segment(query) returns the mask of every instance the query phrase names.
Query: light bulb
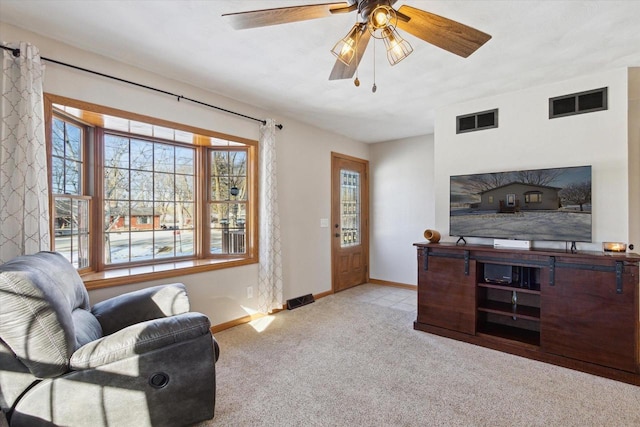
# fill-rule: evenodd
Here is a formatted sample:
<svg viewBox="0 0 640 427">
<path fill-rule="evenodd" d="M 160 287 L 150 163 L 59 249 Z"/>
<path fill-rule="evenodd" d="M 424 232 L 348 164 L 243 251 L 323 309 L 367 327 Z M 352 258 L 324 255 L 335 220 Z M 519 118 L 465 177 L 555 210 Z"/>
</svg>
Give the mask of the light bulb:
<svg viewBox="0 0 640 427">
<path fill-rule="evenodd" d="M 337 42 L 331 52 L 342 62 L 346 65 L 350 65 L 355 55 L 355 47 L 359 39 L 360 35 L 360 25 L 356 24 L 349 32 L 344 38 Z"/>
<path fill-rule="evenodd" d="M 391 65 L 395 65 L 410 54 L 413 50 L 410 44 L 406 40 L 402 39 L 395 29 L 389 27 L 385 27 L 382 32 L 384 41 L 387 51 L 387 57 Z"/>
<path fill-rule="evenodd" d="M 392 18 L 391 11 L 392 9 L 387 6 L 378 6 L 372 11 L 369 19 L 370 23 L 374 30 L 381 29 L 388 26 Z"/>
</svg>

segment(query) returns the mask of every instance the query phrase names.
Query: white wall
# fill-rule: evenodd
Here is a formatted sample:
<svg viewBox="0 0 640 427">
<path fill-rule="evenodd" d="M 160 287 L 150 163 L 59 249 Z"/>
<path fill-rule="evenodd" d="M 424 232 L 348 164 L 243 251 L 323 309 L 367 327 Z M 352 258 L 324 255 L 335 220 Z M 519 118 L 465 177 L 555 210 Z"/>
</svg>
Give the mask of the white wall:
<svg viewBox="0 0 640 427">
<path fill-rule="evenodd" d="M 449 179 L 451 175 L 513 170 L 592 165 L 592 238 L 593 244 L 578 244 L 578 250 L 601 250 L 601 241 L 629 241 L 630 206 L 628 152 L 628 88 L 627 69 L 617 69 L 557 83 L 441 108 L 436 112 L 435 133 L 435 181 L 436 229 L 449 232 Z M 548 120 L 548 98 L 592 89 L 608 87 L 608 110 Z M 456 135 L 455 116 L 499 108 L 499 128 Z M 535 247 L 565 247 L 564 243 L 534 242 Z M 470 243 L 483 239 L 468 239 Z"/>
<path fill-rule="evenodd" d="M 629 189 L 630 208 L 629 213 L 629 243 L 634 245 L 633 252 L 640 253 L 640 67 L 629 68 L 629 126 L 628 130 L 629 148 L 629 172 L 630 176 Z"/>
<path fill-rule="evenodd" d="M 331 290 L 330 229 L 320 227 L 320 218 L 330 218 L 330 184 L 331 152 L 335 151 L 368 160 L 368 145 L 302 124 L 286 117 L 274 117 L 268 112 L 198 88 L 92 54 L 0 22 L 0 40 L 7 42 L 27 41 L 38 47 L 42 56 L 158 88 L 258 118 L 273 118 L 284 125 L 284 129 L 277 132 L 278 178 L 284 271 L 284 297 L 287 299 L 306 294 Z M 174 98 L 47 62 L 45 77 L 45 91 L 50 93 L 251 139 L 258 140 L 258 123 L 183 101 L 179 102 Z M 252 265 L 168 279 L 187 284 L 193 309 L 209 316 L 213 324 L 220 324 L 245 315 L 257 306 L 256 298 L 246 299 L 246 286 L 257 286 L 257 265 Z M 92 291 L 90 296 L 93 303 L 121 293 L 159 283 L 155 281 Z"/>
<path fill-rule="evenodd" d="M 423 233 L 426 228 L 435 228 L 434 181 L 433 164 L 434 140 L 433 134 L 371 145 L 371 240 L 370 250 L 371 264 L 370 277 L 374 279 L 413 285 L 417 285 L 417 254 L 413 243 L 424 241 Z"/>
</svg>

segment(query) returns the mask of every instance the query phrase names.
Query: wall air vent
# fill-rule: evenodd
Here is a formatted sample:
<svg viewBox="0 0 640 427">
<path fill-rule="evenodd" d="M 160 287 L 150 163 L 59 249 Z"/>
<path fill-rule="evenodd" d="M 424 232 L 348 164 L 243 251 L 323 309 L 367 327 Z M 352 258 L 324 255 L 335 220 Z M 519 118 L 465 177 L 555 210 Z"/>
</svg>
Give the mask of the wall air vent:
<svg viewBox="0 0 640 427">
<path fill-rule="evenodd" d="M 608 96 L 606 87 L 598 89 L 577 93 L 551 98 L 549 100 L 549 119 L 553 118 L 562 117 L 598 111 L 607 110 L 607 100 Z"/>
<path fill-rule="evenodd" d="M 498 109 L 486 111 L 458 116 L 456 118 L 456 132 L 457 134 L 498 127 Z"/>
</svg>

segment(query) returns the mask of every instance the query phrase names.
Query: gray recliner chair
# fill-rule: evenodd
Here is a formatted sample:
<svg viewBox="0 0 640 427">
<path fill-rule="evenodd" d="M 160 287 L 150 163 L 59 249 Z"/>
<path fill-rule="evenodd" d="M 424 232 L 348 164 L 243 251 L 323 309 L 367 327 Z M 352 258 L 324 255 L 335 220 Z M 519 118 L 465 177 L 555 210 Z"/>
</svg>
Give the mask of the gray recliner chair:
<svg viewBox="0 0 640 427">
<path fill-rule="evenodd" d="M 213 417 L 215 402 L 215 364 L 220 350 L 210 331 L 210 320 L 204 314 L 189 312 L 189 302 L 184 285 L 176 284 L 152 287 L 119 296 L 90 306 L 87 290 L 75 269 L 60 253 L 41 252 L 33 255 L 22 256 L 0 266 L 0 407 L 12 426 L 184 426 Z"/>
</svg>

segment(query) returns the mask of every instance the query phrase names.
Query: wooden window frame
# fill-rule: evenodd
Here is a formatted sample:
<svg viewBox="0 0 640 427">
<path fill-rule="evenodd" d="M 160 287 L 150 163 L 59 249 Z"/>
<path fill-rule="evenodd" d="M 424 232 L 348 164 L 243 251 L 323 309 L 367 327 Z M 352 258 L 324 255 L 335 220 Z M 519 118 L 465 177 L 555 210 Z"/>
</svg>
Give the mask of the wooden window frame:
<svg viewBox="0 0 640 427">
<path fill-rule="evenodd" d="M 73 99 L 47 93 L 44 95 L 47 126 L 46 131 L 48 155 L 49 179 L 51 179 L 51 160 L 52 126 L 54 111 L 54 103 L 77 109 L 82 116 L 76 118 L 81 123 L 85 121 L 95 126 L 95 138 L 100 138 L 103 130 L 99 123 L 103 114 L 191 133 L 193 137 L 192 147 L 196 149 L 195 196 L 197 203 L 194 216 L 198 231 L 194 233 L 194 253 L 193 257 L 130 263 L 123 265 L 105 265 L 100 241 L 103 233 L 103 196 L 98 190 L 102 189 L 102 178 L 104 161 L 101 144 L 92 144 L 97 148 L 92 151 L 92 158 L 85 162 L 85 167 L 93 166 L 93 171 L 86 173 L 84 184 L 94 199 L 90 206 L 92 218 L 99 218 L 92 222 L 90 234 L 92 258 L 90 262 L 91 267 L 80 272 L 87 289 L 93 289 L 174 277 L 190 274 L 257 263 L 258 259 L 258 145 L 257 141 L 138 114 Z M 246 216 L 246 254 L 210 254 L 209 241 L 208 221 L 203 220 L 209 217 L 206 191 L 209 191 L 210 176 L 207 161 L 209 149 L 224 149 L 224 144 L 217 145 L 222 141 L 226 141 L 228 150 L 244 149 L 247 153 L 248 198 Z M 185 145 L 175 141 L 168 141 L 174 145 Z M 153 137 L 160 142 L 168 142 L 157 137 Z M 51 195 L 50 203 L 54 202 Z"/>
</svg>

